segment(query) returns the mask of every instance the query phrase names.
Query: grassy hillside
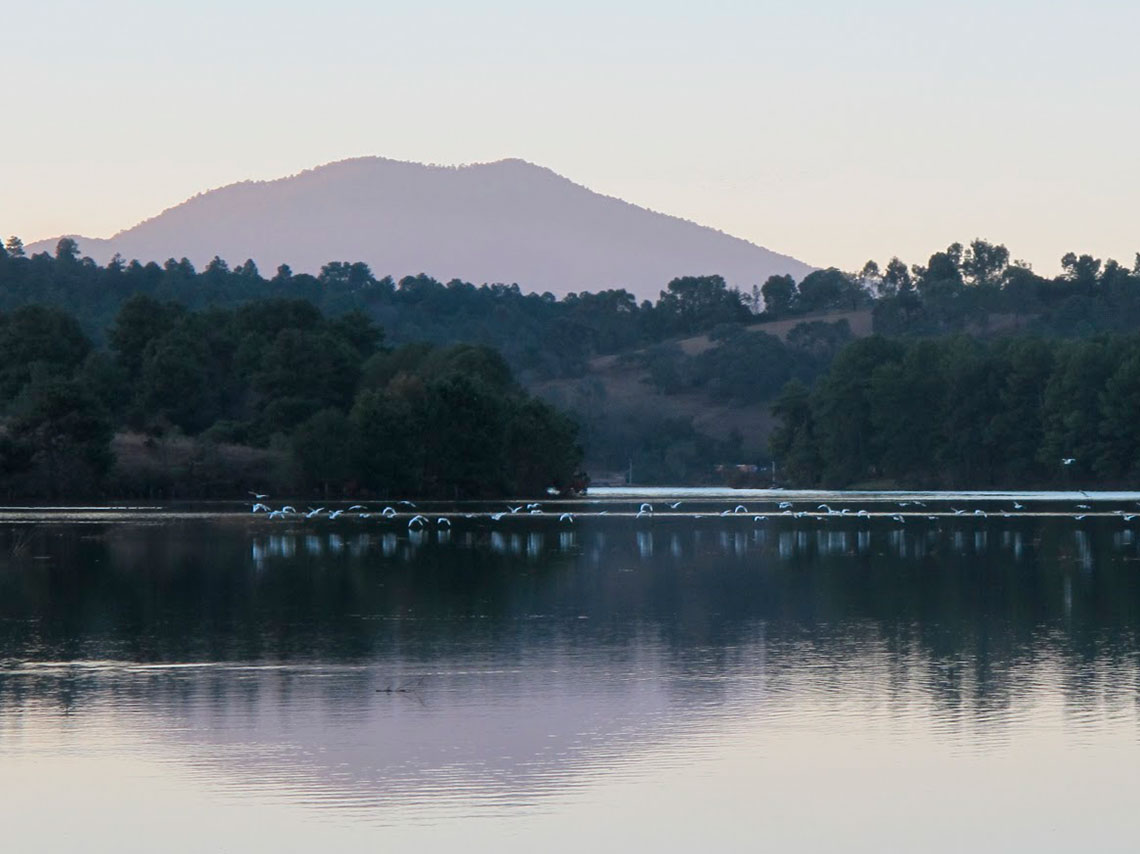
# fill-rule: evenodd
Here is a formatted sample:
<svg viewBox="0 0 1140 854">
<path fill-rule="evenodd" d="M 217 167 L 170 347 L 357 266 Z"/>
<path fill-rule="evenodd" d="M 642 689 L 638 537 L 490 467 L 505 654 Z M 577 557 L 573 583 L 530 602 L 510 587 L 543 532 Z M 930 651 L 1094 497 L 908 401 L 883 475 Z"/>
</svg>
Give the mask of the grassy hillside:
<svg viewBox="0 0 1140 854">
<path fill-rule="evenodd" d="M 782 384 L 773 384 L 772 392 L 750 400 L 707 385 L 686 384 L 666 390 L 654 378 L 651 364 L 654 353 L 675 350 L 684 362 L 696 360 L 726 346 L 714 333 L 673 338 L 655 345 L 590 359 L 582 377 L 553 379 L 532 383 L 529 391 L 574 414 L 582 424 L 587 467 L 597 483 L 623 480 L 633 460 L 635 481 L 651 480 L 666 475 L 700 479 L 712 477 L 714 463 L 765 462 L 768 458 L 768 441 L 776 423 L 770 410 Z M 814 324 L 845 325 L 853 338 L 867 337 L 873 329 L 870 309 L 857 311 L 834 311 L 748 325 L 740 328 L 740 336 L 770 336 L 786 345 L 793 330 Z M 742 365 L 750 374 L 762 374 L 762 355 Z"/>
</svg>

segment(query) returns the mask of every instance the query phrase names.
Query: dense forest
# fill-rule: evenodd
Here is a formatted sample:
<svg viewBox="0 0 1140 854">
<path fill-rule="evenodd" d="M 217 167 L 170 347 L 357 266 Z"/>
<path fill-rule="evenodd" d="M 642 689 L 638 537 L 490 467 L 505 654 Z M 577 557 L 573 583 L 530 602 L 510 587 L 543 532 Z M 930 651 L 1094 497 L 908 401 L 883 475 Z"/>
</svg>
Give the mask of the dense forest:
<svg viewBox="0 0 1140 854">
<path fill-rule="evenodd" d="M 290 494 L 476 496 L 543 494 L 547 487 L 569 487 L 582 458 L 573 421 L 519 388 L 507 363 L 494 350 L 473 345 L 384 347 L 380 330 L 358 311 L 329 319 L 307 300 L 265 299 L 233 309 L 190 309 L 138 294 L 125 301 L 106 334 L 107 350 L 95 350 L 74 317 L 57 308 L 29 304 L 0 316 L 0 402 L 7 416 L 0 438 L 0 482 L 8 496 L 55 498 L 101 494 L 160 496 L 239 496 L 252 487 Z M 145 437 L 140 444 L 114 443 L 115 433 Z"/>
<path fill-rule="evenodd" d="M 849 344 L 814 385 L 792 379 L 773 408 L 782 421 L 770 444 L 791 483 L 839 486 L 870 482 L 939 487 L 1134 485 L 1140 472 L 1140 336 L 1140 254 L 1131 269 L 1085 255 L 1065 254 L 1061 275 L 1051 280 L 1036 275 L 1024 264 L 1010 263 L 1007 249 L 977 240 L 968 247 L 955 244 L 931 257 L 927 265 L 908 268 L 895 258 L 883 270 L 869 262 L 858 277 L 875 291 L 874 337 Z"/>
<path fill-rule="evenodd" d="M 934 253 L 923 265 L 869 262 L 857 273 L 819 269 L 800 280 L 778 275 L 742 294 L 714 275 L 681 277 L 665 285 L 658 302 L 638 302 L 624 289 L 555 297 L 523 293 L 517 285 L 439 282 L 423 274 L 395 282 L 360 263 L 329 262 L 314 276 L 280 267 L 267 279 L 251 260 L 232 267 L 218 257 L 199 272 L 187 261 L 93 263 L 66 237 L 53 255 L 26 256 L 19 240 L 11 237 L 0 251 L 0 311 L 9 330 L 38 310 L 52 332 L 36 332 L 62 351 L 47 358 L 25 343 L 6 343 L 1 393 L 8 420 L 3 463 L 7 483 L 30 488 L 14 474 L 25 461 L 32 403 L 50 381 L 65 381 L 92 399 L 109 428 L 164 439 L 181 436 L 274 452 L 276 482 L 311 489 L 517 490 L 529 480 L 518 472 L 461 476 L 442 448 L 429 450 L 419 441 L 389 455 L 392 468 L 369 474 L 371 455 L 400 446 L 394 438 L 366 448 L 366 406 L 386 401 L 371 422 L 392 418 L 421 438 L 445 381 L 478 383 L 497 394 L 495 454 L 508 453 L 513 421 L 526 409 L 561 437 L 560 478 L 572 467 L 573 425 L 516 385 L 583 377 L 576 393 L 559 399 L 581 423 L 581 442 L 614 469 L 635 461 L 644 481 L 705 480 L 715 462 L 742 462 L 740 437 L 715 441 L 670 412 L 630 412 L 596 394 L 589 375 L 591 360 L 609 353 L 644 370 L 647 383 L 664 396 L 696 392 L 731 406 L 773 407 L 782 422 L 771 448 L 790 484 L 846 484 L 876 480 L 905 484 L 977 485 L 1123 481 L 1137 468 L 1119 412 L 1126 379 L 1114 377 L 1134 355 L 1126 335 L 1140 328 L 1140 255 L 1131 267 L 1074 253 L 1065 254 L 1059 276 L 1042 278 L 1003 247 L 980 240 Z M 1055 376 L 1081 348 L 1100 348 L 1100 373 L 1089 374 L 1081 391 L 1062 394 Z M 827 312 L 870 310 L 877 338 L 856 341 L 845 322 L 828 322 Z M 346 437 L 336 459 L 311 460 L 327 443 L 304 438 L 325 433 Z M 772 320 L 802 321 L 780 338 L 748 327 Z M 706 334 L 711 345 L 695 353 L 677 341 Z M 130 493 L 155 487 L 113 480 L 103 486 Z M 259 328 L 254 318 L 292 312 L 296 316 Z M 274 386 L 272 363 L 294 358 Z M 87 468 L 110 471 L 94 457 Z M 1053 458 L 1075 460 L 1061 469 Z"/>
<path fill-rule="evenodd" d="M 358 309 L 387 331 L 391 343 L 480 344 L 497 348 L 516 371 L 541 376 L 580 375 L 591 356 L 622 352 L 726 325 L 743 324 L 835 310 L 873 307 L 875 331 L 885 335 L 986 334 L 1013 327 L 1048 336 L 1071 337 L 1132 330 L 1140 326 L 1140 253 L 1131 267 L 1070 252 L 1063 257 L 1060 276 L 1040 277 L 1022 262 L 1011 261 L 1006 247 L 979 240 L 934 253 L 925 264 L 908 266 L 896 257 L 882 266 L 870 260 L 857 274 L 831 268 L 815 271 L 798 283 L 788 276 L 774 276 L 745 293 L 728 287 L 717 275 L 680 277 L 667 284 L 658 302 L 638 301 L 625 290 L 584 291 L 558 299 L 549 294 L 524 294 L 516 284 L 475 285 L 457 280 L 442 284 L 426 275 L 405 277 L 397 283 L 388 277 L 377 278 L 365 263 L 329 262 L 315 277 L 281 266 L 267 279 L 250 260 L 234 267 L 217 257 L 199 272 L 187 259 L 143 263 L 116 258 L 103 267 L 80 255 L 77 243 L 65 237 L 53 255 L 26 256 L 20 239 L 11 236 L 0 250 L 0 312 L 28 304 L 56 305 L 74 313 L 95 343 L 100 345 L 122 302 L 137 293 L 180 303 L 190 309 L 234 307 L 265 298 L 307 299 L 331 317 Z"/>
<path fill-rule="evenodd" d="M 405 277 L 397 284 L 388 276 L 377 278 L 365 263 L 330 262 L 315 276 L 293 272 L 283 265 L 265 279 L 251 260 L 233 267 L 217 257 L 199 272 L 187 259 L 168 259 L 163 265 L 114 259 L 104 267 L 79 256 L 77 244 L 67 237 L 61 240 L 54 256 L 43 253 L 27 257 L 18 238 L 10 238 L 0 252 L 0 312 L 31 304 L 57 306 L 75 314 L 89 337 L 100 346 L 123 301 L 137 294 L 179 303 L 191 309 L 237 307 L 253 301 L 274 298 L 310 301 L 331 317 L 358 309 L 387 332 L 389 342 L 396 346 L 424 341 L 439 344 L 479 344 L 497 349 L 518 374 L 537 377 L 582 375 L 589 359 L 598 354 L 615 353 L 674 336 L 707 330 L 720 323 L 743 323 L 754 319 L 749 303 L 718 276 L 682 277 L 670 282 L 658 303 L 639 302 L 625 290 L 575 293 L 557 301 L 552 295 L 524 294 L 516 284 L 475 285 L 457 280 L 443 284 L 425 275 Z"/>
<path fill-rule="evenodd" d="M 1140 466 L 1140 335 L 1103 335 L 1073 340 L 1017 336 L 985 340 L 964 336 L 937 338 L 891 339 L 876 335 L 848 345 L 810 391 L 803 383 L 790 382 L 774 407 L 783 422 L 772 438 L 772 447 L 789 480 L 798 484 L 839 486 L 876 481 L 930 487 L 1013 487 L 1136 484 Z"/>
</svg>

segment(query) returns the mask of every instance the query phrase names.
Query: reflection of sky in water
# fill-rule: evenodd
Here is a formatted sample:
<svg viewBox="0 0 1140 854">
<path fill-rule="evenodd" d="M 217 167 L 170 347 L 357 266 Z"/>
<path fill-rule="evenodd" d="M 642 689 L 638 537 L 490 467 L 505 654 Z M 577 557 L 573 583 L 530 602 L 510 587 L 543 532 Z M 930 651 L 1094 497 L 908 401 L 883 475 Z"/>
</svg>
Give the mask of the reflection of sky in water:
<svg viewBox="0 0 1140 854">
<path fill-rule="evenodd" d="M 248 823 L 274 815 L 274 847 L 347 839 L 363 828 L 395 841 L 567 848 L 569 841 L 749 849 L 757 837 L 782 850 L 873 849 L 878 845 L 991 850 L 1030 842 L 1040 850 L 1109 849 L 1139 828 L 1122 796 L 1140 781 L 1137 538 L 1120 520 L 942 519 L 893 525 L 880 520 L 663 521 L 581 520 L 572 528 L 534 521 L 499 530 L 476 523 L 408 532 L 325 526 L 213 529 L 196 524 L 55 531 L 41 536 L 25 559 L 4 558 L 0 586 L 0 815 L 26 844 L 34 816 L 62 809 L 98 823 L 76 784 L 100 767 L 136 796 L 177 825 L 176 803 L 209 817 L 170 850 L 210 849 L 208 825 L 236 804 L 250 809 Z M 101 815 L 132 814 L 133 805 L 104 792 Z M 94 840 L 121 840 L 114 828 L 95 829 Z M 42 806 L 30 801 L 44 789 L 56 794 Z M 234 839 L 251 829 L 234 818 Z"/>
</svg>

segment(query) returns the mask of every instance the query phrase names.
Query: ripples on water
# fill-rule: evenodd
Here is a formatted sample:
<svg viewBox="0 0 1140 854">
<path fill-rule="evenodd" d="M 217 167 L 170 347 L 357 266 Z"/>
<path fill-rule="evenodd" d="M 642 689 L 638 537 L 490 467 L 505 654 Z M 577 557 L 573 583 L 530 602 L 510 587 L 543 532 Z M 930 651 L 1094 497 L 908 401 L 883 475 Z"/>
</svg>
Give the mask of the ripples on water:
<svg viewBox="0 0 1140 854">
<path fill-rule="evenodd" d="M 960 517 L 925 508 L 900 523 L 884 518 L 722 518 L 711 505 L 701 518 L 616 519 L 578 506 L 576 522 L 509 518 L 499 526 L 456 510 L 453 528 L 296 521 L 280 525 L 186 514 L 157 524 L 83 520 L 0 531 L 0 789 L 18 804 L 20 783 L 9 769 L 135 762 L 142 778 L 176 786 L 179 799 L 206 793 L 216 807 L 257 805 L 384 832 L 480 819 L 491 837 L 524 832 L 548 842 L 562 820 L 601 821 L 619 803 L 630 819 L 612 832 L 635 843 L 673 818 L 665 805 L 704 796 L 715 802 L 690 815 L 720 847 L 739 848 L 733 827 L 759 808 L 748 792 L 766 793 L 772 837 L 795 849 L 815 833 L 793 819 L 819 798 L 832 843 L 850 842 L 838 787 L 857 788 L 864 819 L 917 784 L 950 801 L 999 782 L 1026 790 L 1097 768 L 1106 786 L 1137 782 L 1140 594 L 1137 529 L 1106 503 L 1085 521 L 1043 515 Z M 916 806 L 913 823 L 889 824 L 894 839 L 937 841 Z M 1022 818 L 1011 801 L 1006 819 L 984 818 L 1008 830 Z M 1090 783 L 1072 798 L 1105 798 L 1105 788 Z"/>
</svg>

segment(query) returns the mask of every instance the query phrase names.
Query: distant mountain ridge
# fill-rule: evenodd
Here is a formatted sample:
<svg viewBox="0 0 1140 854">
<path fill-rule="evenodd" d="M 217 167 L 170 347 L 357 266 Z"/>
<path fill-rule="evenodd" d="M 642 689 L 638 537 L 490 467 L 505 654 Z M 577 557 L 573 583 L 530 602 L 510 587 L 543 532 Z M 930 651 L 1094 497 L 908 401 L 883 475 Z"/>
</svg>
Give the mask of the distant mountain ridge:
<svg viewBox="0 0 1140 854">
<path fill-rule="evenodd" d="M 458 167 L 432 166 L 373 157 L 339 161 L 276 180 L 240 182 L 199 194 L 106 240 L 73 235 L 83 253 L 104 264 L 115 254 L 145 262 L 187 257 L 200 268 L 216 255 L 235 265 L 251 257 L 268 277 L 281 263 L 298 272 L 316 273 L 328 261 L 366 261 L 377 276 L 426 273 L 442 281 L 458 278 L 478 284 L 486 282 L 518 283 L 524 290 L 556 294 L 624 287 L 641 298 L 655 299 L 670 279 L 684 275 L 721 274 L 729 284 L 746 290 L 775 274 L 790 274 L 798 280 L 815 268 L 798 260 L 713 229 L 594 192 L 543 167 L 515 159 Z M 53 251 L 58 238 L 30 244 L 29 251 Z"/>
</svg>

